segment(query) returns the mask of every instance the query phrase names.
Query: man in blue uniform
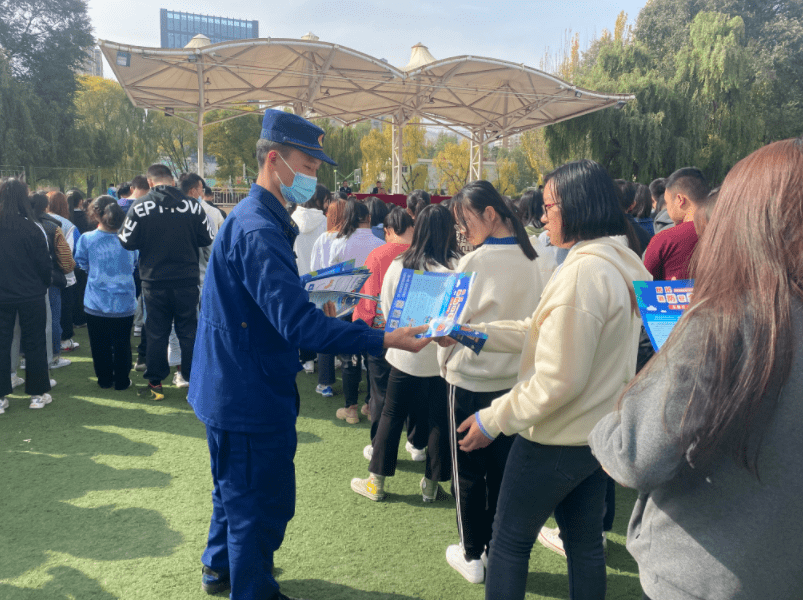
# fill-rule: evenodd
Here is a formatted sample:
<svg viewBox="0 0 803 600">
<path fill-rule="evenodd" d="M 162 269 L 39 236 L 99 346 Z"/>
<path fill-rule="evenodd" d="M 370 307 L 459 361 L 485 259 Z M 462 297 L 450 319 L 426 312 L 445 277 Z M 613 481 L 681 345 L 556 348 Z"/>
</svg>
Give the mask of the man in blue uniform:
<svg viewBox="0 0 803 600">
<path fill-rule="evenodd" d="M 323 130 L 298 116 L 274 110 L 267 110 L 257 148 L 259 175 L 248 196 L 240 202 L 221 226 L 209 260 L 203 292 L 188 399 L 199 419 L 206 425 L 214 486 L 213 509 L 207 546 L 203 554 L 202 585 L 209 594 L 230 588 L 233 600 L 285 600 L 272 574 L 273 554 L 279 547 L 295 506 L 294 456 L 297 443 L 295 425 L 300 401 L 294 378 L 301 368 L 298 358 L 299 346 L 327 354 L 381 354 L 383 348 L 393 347 L 416 352 L 428 342 L 414 337 L 427 327 L 401 329 L 387 335 L 360 322 L 350 323 L 329 317 L 311 303 L 300 282 L 292 246 L 299 231 L 285 209 L 286 202 L 304 203 L 315 191 L 317 169 L 324 162 L 335 164 L 322 150 Z"/>
</svg>

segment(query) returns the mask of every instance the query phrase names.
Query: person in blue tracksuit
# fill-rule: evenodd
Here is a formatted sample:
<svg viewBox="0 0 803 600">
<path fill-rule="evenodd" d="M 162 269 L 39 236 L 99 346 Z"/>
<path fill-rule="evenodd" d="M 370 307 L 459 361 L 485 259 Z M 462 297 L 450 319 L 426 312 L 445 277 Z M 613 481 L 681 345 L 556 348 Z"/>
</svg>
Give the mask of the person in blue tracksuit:
<svg viewBox="0 0 803 600">
<path fill-rule="evenodd" d="M 349 323 L 333 318 L 333 309 L 323 312 L 314 306 L 300 282 L 292 246 L 299 231 L 285 209 L 286 202 L 304 203 L 315 192 L 317 168 L 324 162 L 335 164 L 322 150 L 324 131 L 301 117 L 275 110 L 266 110 L 257 150 L 259 175 L 248 196 L 236 206 L 220 228 L 208 264 L 202 298 L 188 399 L 199 419 L 206 425 L 214 487 L 212 515 L 207 546 L 202 556 L 202 587 L 210 594 L 230 589 L 233 600 L 285 600 L 272 574 L 273 554 L 279 547 L 295 506 L 295 474 L 293 461 L 297 442 L 295 424 L 300 406 L 295 379 L 300 367 L 297 350 L 301 347 L 329 354 L 381 354 L 383 348 L 393 347 L 418 352 L 428 341 L 414 337 L 427 327 L 401 329 L 387 334 L 360 321 Z"/>
</svg>

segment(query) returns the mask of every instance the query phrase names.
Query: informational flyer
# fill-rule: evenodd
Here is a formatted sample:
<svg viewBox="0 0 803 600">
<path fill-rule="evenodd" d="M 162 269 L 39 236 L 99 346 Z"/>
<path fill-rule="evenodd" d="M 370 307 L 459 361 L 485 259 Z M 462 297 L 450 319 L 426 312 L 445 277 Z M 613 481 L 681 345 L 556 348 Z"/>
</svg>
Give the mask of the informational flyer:
<svg viewBox="0 0 803 600">
<path fill-rule="evenodd" d="M 487 339 L 487 335 L 474 330 L 467 326 L 456 324 L 464 308 L 469 291 L 475 277 L 475 273 L 438 273 L 403 269 L 391 307 L 391 314 L 386 316 L 386 331 L 390 332 L 401 327 L 411 327 L 429 324 L 429 329 L 421 337 L 437 337 L 450 336 L 478 353 Z"/>
<path fill-rule="evenodd" d="M 359 293 L 365 283 L 372 273 L 365 267 L 354 268 L 354 259 L 324 269 L 306 274 L 301 276 L 301 281 L 309 295 L 309 300 L 322 309 L 327 302 L 333 302 L 337 317 L 346 316 L 352 312 L 361 299 L 380 300 L 376 297 L 370 296 Z"/>
<path fill-rule="evenodd" d="M 637 301 L 645 329 L 655 350 L 659 350 L 667 340 L 674 327 L 690 304 L 693 292 L 694 280 L 675 280 L 671 281 L 633 281 Z"/>
</svg>

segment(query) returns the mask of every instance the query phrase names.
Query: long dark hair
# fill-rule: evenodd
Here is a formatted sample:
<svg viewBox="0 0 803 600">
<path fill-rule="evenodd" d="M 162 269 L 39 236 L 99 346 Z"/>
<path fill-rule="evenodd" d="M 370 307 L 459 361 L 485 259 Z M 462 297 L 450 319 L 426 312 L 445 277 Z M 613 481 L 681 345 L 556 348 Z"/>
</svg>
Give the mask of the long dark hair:
<svg viewBox="0 0 803 600">
<path fill-rule="evenodd" d="M 383 228 L 392 230 L 396 235 L 401 236 L 409 229 L 414 227 L 414 223 L 412 218 L 407 211 L 396 205 L 383 220 Z"/>
<path fill-rule="evenodd" d="M 791 372 L 795 341 L 791 315 L 793 299 L 803 300 L 803 182 L 803 138 L 772 143 L 758 150 L 736 164 L 727 176 L 720 190 L 715 214 L 699 244 L 691 268 L 695 283 L 693 300 L 687 314 L 676 327 L 662 350 L 631 383 L 630 388 L 652 370 L 665 367 L 663 359 L 676 347 L 687 353 L 684 334 L 692 327 L 701 340 L 697 350 L 701 358 L 684 376 L 707 384 L 693 386 L 681 424 L 681 449 L 693 465 L 705 464 L 720 452 L 730 455 L 739 464 L 758 477 L 757 460 L 764 433 L 775 410 L 780 393 Z M 723 260 L 727 260 L 728 268 L 723 270 Z"/>
<path fill-rule="evenodd" d="M 324 211 L 324 204 L 331 194 L 328 188 L 323 185 L 318 183 L 312 197 L 301 205 L 307 209 L 315 209 Z"/>
<path fill-rule="evenodd" d="M 431 205 L 431 197 L 428 192 L 418 189 L 420 190 L 415 190 L 408 195 L 407 200 L 407 210 L 414 220 L 415 220 L 423 209 L 427 206 Z"/>
<path fill-rule="evenodd" d="M 118 230 L 122 225 L 125 218 L 125 214 L 122 208 L 112 196 L 106 195 L 101 195 L 92 202 L 89 209 L 90 216 L 109 229 Z"/>
<path fill-rule="evenodd" d="M 439 205 L 430 205 L 423 208 L 416 217 L 414 231 L 411 246 L 401 255 L 404 268 L 419 270 L 426 270 L 428 266 L 441 265 L 450 269 L 450 263 L 461 256 L 457 243 L 455 228 L 455 222 L 450 211 Z"/>
<path fill-rule="evenodd" d="M 343 220 L 343 225 L 336 238 L 349 238 L 359 227 L 359 225 L 369 217 L 369 212 L 368 208 L 365 204 L 352 200 L 346 202 Z"/>
<path fill-rule="evenodd" d="M 538 189 L 528 189 L 523 192 L 519 201 L 520 218 L 525 227 L 532 225 L 538 228 L 542 227 L 541 218 L 544 212 L 544 203 L 542 190 Z"/>
<path fill-rule="evenodd" d="M 35 218 L 28 195 L 28 186 L 23 182 L 15 178 L 9 178 L 0 181 L 0 227 L 5 228 L 14 228 L 20 221 L 20 216 L 28 219 L 33 222 Z"/>
<path fill-rule="evenodd" d="M 545 179 L 545 186 L 552 185 L 554 192 L 560 201 L 557 207 L 561 215 L 563 240 L 567 242 L 579 242 L 609 236 L 623 235 L 627 237 L 629 247 L 638 254 L 642 251 L 634 230 L 621 207 L 619 191 L 605 168 L 593 161 L 584 159 L 565 164 L 548 174 Z"/>
<path fill-rule="evenodd" d="M 383 224 L 385 217 L 389 214 L 389 209 L 385 203 L 380 199 L 374 196 L 367 198 L 363 203 L 368 207 L 371 219 L 371 225 L 372 227 Z"/>
<path fill-rule="evenodd" d="M 488 181 L 481 180 L 470 182 L 453 197 L 452 209 L 455 214 L 457 220 L 464 230 L 468 229 L 465 213 L 469 208 L 482 217 L 483 211 L 489 206 L 493 208 L 505 224 L 512 230 L 518 244 L 527 258 L 533 260 L 538 256 L 520 219 L 514 213 L 510 206 L 493 186 Z"/>
<path fill-rule="evenodd" d="M 66 192 L 66 196 L 70 212 L 76 209 L 81 209 L 83 201 L 85 197 L 83 193 L 77 188 L 72 188 Z M 72 219 L 72 214 L 70 214 L 70 218 Z"/>
</svg>

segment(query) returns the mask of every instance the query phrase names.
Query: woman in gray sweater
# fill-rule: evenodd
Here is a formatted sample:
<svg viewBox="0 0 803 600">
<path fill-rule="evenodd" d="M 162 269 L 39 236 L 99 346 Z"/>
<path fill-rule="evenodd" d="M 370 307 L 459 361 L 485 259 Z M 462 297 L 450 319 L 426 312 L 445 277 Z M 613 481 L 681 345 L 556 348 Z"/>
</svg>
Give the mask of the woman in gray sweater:
<svg viewBox="0 0 803 600">
<path fill-rule="evenodd" d="M 632 382 L 620 400 L 619 410 L 602 419 L 590 434 L 589 443 L 600 464 L 617 481 L 640 492 L 628 530 L 627 547 L 638 563 L 644 596 L 653 600 L 800 598 L 803 593 L 803 570 L 799 553 L 803 536 L 803 434 L 803 164 L 803 139 L 772 143 L 739 162 L 725 179 L 713 217 L 698 247 L 694 301 L 662 350 Z"/>
</svg>

